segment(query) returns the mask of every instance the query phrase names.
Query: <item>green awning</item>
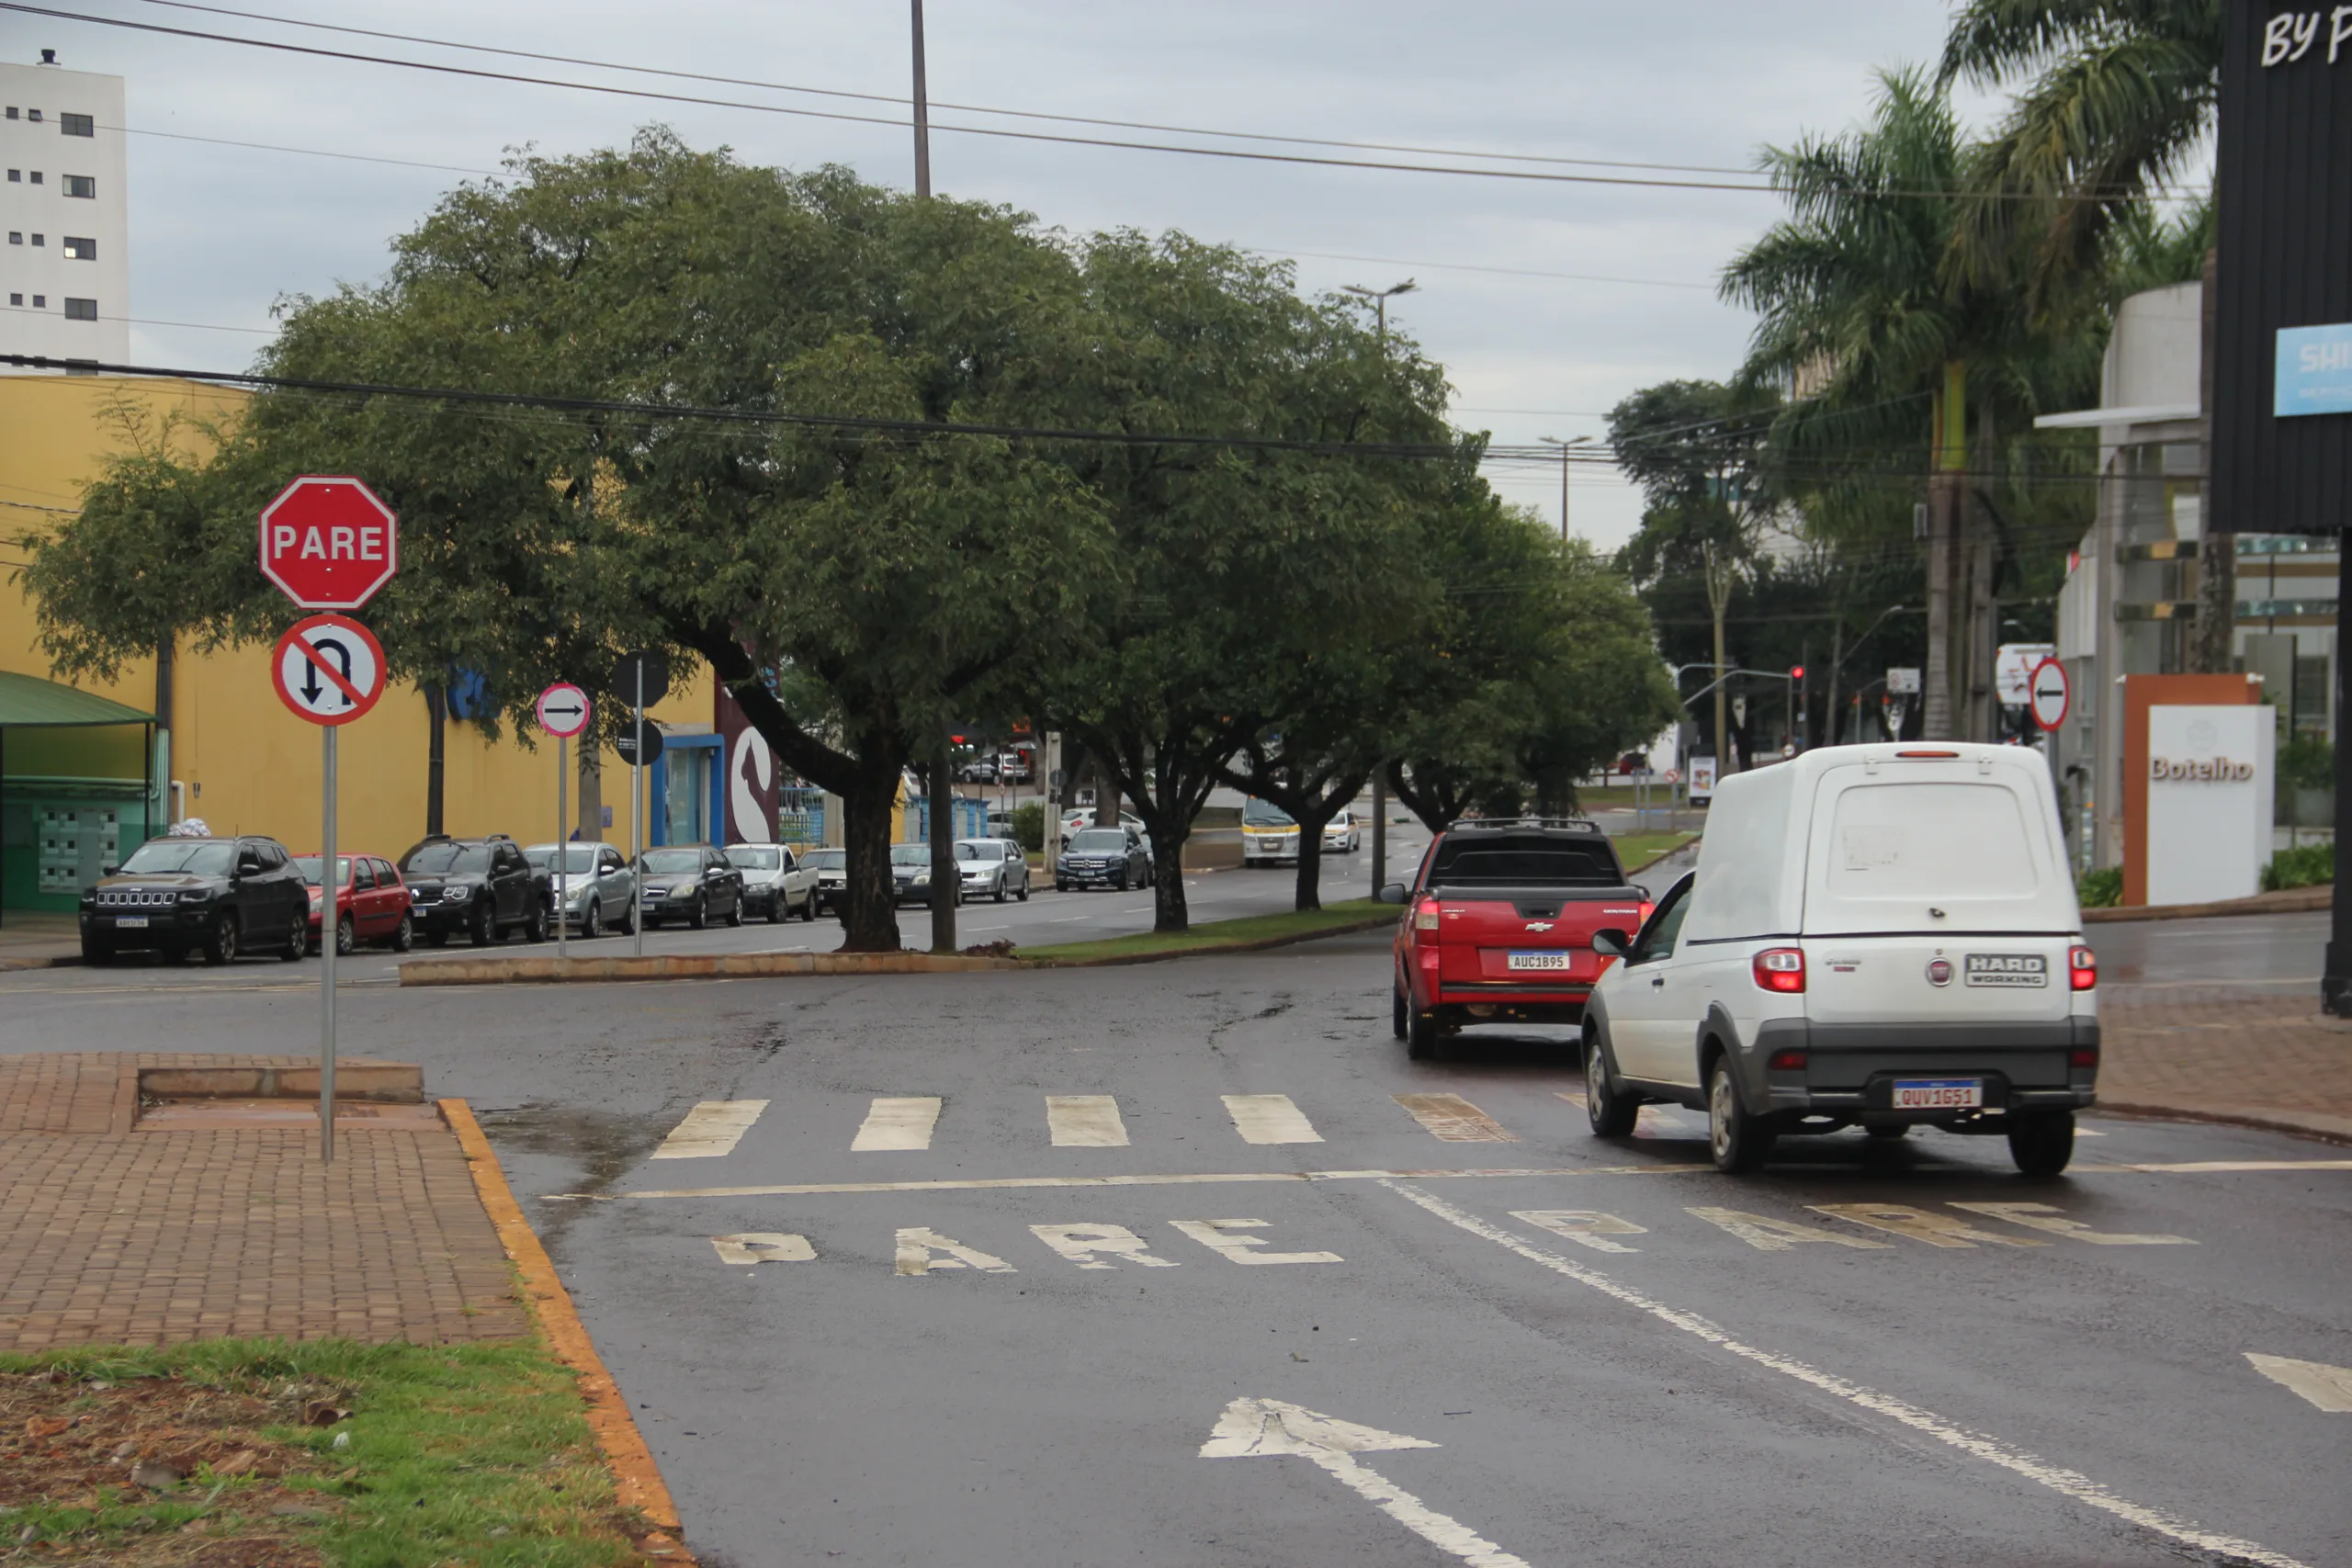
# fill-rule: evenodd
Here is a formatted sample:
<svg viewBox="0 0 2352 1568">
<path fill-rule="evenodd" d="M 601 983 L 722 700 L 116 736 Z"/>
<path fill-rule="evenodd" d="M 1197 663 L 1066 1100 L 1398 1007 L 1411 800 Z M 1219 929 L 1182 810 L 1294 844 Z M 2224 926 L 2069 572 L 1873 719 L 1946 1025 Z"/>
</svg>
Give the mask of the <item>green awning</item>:
<svg viewBox="0 0 2352 1568">
<path fill-rule="evenodd" d="M 153 723 L 154 716 L 104 697 L 59 683 L 19 673 L 0 671 L 0 726 L 54 727 L 91 727 Z"/>
</svg>

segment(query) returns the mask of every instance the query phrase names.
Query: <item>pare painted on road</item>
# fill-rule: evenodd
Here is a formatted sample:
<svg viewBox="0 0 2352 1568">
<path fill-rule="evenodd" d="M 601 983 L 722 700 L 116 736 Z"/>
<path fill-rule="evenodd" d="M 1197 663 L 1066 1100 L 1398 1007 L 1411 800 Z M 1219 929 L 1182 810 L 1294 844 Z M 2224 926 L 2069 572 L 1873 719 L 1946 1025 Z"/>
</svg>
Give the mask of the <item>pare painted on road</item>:
<svg viewBox="0 0 2352 1568">
<path fill-rule="evenodd" d="M 1088 1271 L 1131 1268 L 1168 1269 L 1181 1266 L 1178 1260 L 1155 1254 L 1143 1235 L 1125 1225 L 1103 1222 L 1075 1222 L 1027 1226 L 1033 1237 L 1053 1256 Z M 1167 1221 L 1171 1228 L 1225 1261 L 1242 1266 L 1340 1263 L 1345 1259 L 1328 1250 L 1274 1250 L 1268 1236 L 1250 1233 L 1271 1229 L 1270 1221 L 1247 1218 Z M 903 1226 L 895 1230 L 892 1257 L 899 1276 L 922 1277 L 939 1271 L 1018 1272 L 1013 1263 L 927 1226 Z M 720 1262 L 743 1268 L 771 1261 L 812 1261 L 819 1256 L 806 1236 L 786 1233 L 740 1233 L 708 1238 Z"/>
</svg>

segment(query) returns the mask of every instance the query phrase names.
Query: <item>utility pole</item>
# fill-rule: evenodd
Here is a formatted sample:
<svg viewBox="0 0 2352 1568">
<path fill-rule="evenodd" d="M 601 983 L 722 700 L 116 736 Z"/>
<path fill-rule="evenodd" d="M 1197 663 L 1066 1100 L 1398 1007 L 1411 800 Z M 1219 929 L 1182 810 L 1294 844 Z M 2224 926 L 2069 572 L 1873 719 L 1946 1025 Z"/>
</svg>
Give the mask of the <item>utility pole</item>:
<svg viewBox="0 0 2352 1568">
<path fill-rule="evenodd" d="M 1387 846 L 1386 761 L 1385 756 L 1374 763 L 1372 784 L 1372 830 L 1370 849 L 1370 892 L 1376 898 L 1385 884 Z M 1376 290 L 1364 286 L 1344 286 L 1342 290 L 1371 300 L 1375 307 L 1376 338 L 1384 366 L 1385 361 L 1385 302 L 1389 297 L 1418 291 L 1415 280 L 1408 278 L 1387 288 Z M 1564 510 L 1566 498 L 1564 477 Z"/>
<path fill-rule="evenodd" d="M 1966 365 L 1955 360 L 1944 366 L 1944 381 L 1933 402 L 1933 455 L 1928 512 L 1927 592 L 1928 645 L 1921 739 L 1943 741 L 1956 738 L 1956 695 L 1962 689 L 1962 671 L 1955 669 L 1953 599 L 1961 574 L 1958 566 L 1967 459 Z"/>
<path fill-rule="evenodd" d="M 912 107 L 914 140 L 915 194 L 920 197 L 928 197 L 932 193 L 928 123 L 927 93 L 922 0 L 911 0 L 912 85 Z"/>
<path fill-rule="evenodd" d="M 1569 493 L 1571 448 L 1589 444 L 1594 439 L 1589 434 L 1563 440 L 1549 436 L 1539 437 L 1541 442 L 1559 447 L 1562 458 L 1560 536 L 1564 544 L 1569 539 Z"/>
</svg>

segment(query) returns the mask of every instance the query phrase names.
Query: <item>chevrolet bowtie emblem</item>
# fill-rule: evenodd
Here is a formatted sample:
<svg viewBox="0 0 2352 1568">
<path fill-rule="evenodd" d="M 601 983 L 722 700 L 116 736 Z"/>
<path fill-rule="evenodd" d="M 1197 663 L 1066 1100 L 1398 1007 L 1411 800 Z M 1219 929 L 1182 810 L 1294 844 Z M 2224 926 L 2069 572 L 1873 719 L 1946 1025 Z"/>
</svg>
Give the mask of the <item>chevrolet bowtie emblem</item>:
<svg viewBox="0 0 2352 1568">
<path fill-rule="evenodd" d="M 1530 921 L 1525 925 L 1525 930 L 1532 932 L 1543 932 L 1551 931 L 1554 927 L 1554 922 L 1548 921 Z"/>
</svg>

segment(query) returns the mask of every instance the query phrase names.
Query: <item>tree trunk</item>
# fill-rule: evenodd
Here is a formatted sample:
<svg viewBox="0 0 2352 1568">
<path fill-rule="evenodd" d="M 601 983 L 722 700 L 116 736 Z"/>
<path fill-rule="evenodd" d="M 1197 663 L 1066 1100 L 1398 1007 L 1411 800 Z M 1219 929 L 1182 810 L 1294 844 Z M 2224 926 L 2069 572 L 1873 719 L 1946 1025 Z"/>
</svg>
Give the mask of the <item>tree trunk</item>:
<svg viewBox="0 0 2352 1568">
<path fill-rule="evenodd" d="M 596 840 L 602 838 L 604 829 L 602 799 L 601 752 L 592 738 L 583 737 L 579 746 L 578 773 L 579 811 L 576 826 L 579 836 L 584 840 Z"/>
<path fill-rule="evenodd" d="M 1995 592 L 1997 538 L 1987 494 L 1995 449 L 1991 405 L 1984 404 L 1978 409 L 1975 462 L 1986 471 L 1964 491 L 1962 502 L 1969 522 L 1967 571 L 1969 614 L 1966 660 L 1962 684 L 1968 696 L 1966 736 L 1970 740 L 1987 743 L 1998 739 L 1997 649 L 2001 639 L 2000 611 Z"/>
<path fill-rule="evenodd" d="M 850 790 L 839 791 L 843 806 L 843 844 L 847 851 L 843 911 L 843 952 L 897 952 L 901 946 L 896 911 L 895 889 L 890 863 L 891 813 L 897 798 L 898 776 L 896 768 L 876 776 L 859 775 Z"/>
<path fill-rule="evenodd" d="M 2226 530 L 2230 520 L 2216 515 L 2212 506 L 2211 429 L 2214 393 L 2217 252 L 2207 251 L 2202 276 L 2199 472 L 2206 477 L 2200 481 L 2197 611 L 2190 630 L 2188 673 L 2229 673 L 2234 661 L 2236 584 L 2234 535 Z M 2284 706 L 2291 702 L 2291 693 L 2274 693 L 2269 699 Z"/>
<path fill-rule="evenodd" d="M 1960 669 L 1953 657 L 1960 626 L 1955 623 L 1954 600 L 1962 570 L 1959 558 L 1965 461 L 1965 367 L 1958 360 L 1944 365 L 1942 387 L 1931 398 L 1931 436 L 1926 574 L 1928 647 L 1922 697 L 1922 733 L 1928 739 L 1953 739 L 1961 718 Z"/>
<path fill-rule="evenodd" d="M 1189 912 L 1182 875 L 1183 847 L 1190 838 L 1191 823 L 1167 821 L 1157 808 L 1136 801 L 1139 813 L 1147 817 L 1146 829 L 1153 846 L 1155 874 L 1153 884 L 1155 932 L 1180 932 L 1189 930 Z"/>
<path fill-rule="evenodd" d="M 445 687 L 437 683 L 426 686 L 424 693 L 428 712 L 428 771 L 425 809 L 425 835 L 430 836 L 444 832 L 445 741 L 447 711 L 447 694 Z"/>
</svg>

